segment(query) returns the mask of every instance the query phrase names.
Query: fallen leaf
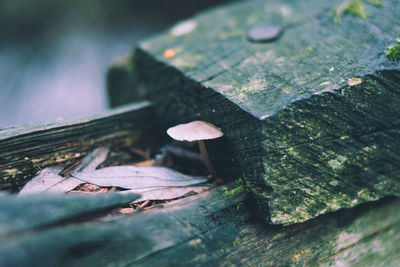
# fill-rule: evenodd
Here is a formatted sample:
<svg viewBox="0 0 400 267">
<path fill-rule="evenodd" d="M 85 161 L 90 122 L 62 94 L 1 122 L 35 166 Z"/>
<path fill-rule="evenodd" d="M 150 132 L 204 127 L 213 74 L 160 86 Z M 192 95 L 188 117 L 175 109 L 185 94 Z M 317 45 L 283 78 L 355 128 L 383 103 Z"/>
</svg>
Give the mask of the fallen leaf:
<svg viewBox="0 0 400 267">
<path fill-rule="evenodd" d="M 83 181 L 94 184 L 99 186 L 108 187 L 114 186 L 129 189 L 161 188 L 164 187 L 178 187 L 195 185 L 207 182 L 209 180 L 204 177 L 188 176 L 168 168 L 163 167 L 131 166 L 114 166 L 100 169 L 92 172 L 76 173 L 74 177 Z"/>
<path fill-rule="evenodd" d="M 60 176 L 59 173 L 63 168 L 59 166 L 54 166 L 52 167 L 48 167 L 44 169 L 35 177 L 26 184 L 20 191 L 18 195 L 20 196 L 24 195 L 41 193 L 41 192 L 64 193 L 69 191 L 73 189 L 80 184 L 84 183 L 82 181 L 72 177 L 65 178 Z"/>
<path fill-rule="evenodd" d="M 64 193 L 69 191 L 73 189 L 84 182 L 71 176 L 63 177 L 58 174 L 64 169 L 60 166 L 52 166 L 44 169 L 35 177 L 26 184 L 21 190 L 18 195 L 35 194 L 45 192 L 60 193 Z M 96 167 L 106 159 L 109 149 L 105 147 L 101 147 L 96 149 L 92 152 L 83 158 L 79 165 L 75 169 L 72 173 L 80 173 L 91 172 L 95 171 Z"/>
<path fill-rule="evenodd" d="M 129 193 L 136 193 L 141 195 L 141 198 L 136 200 L 131 203 L 141 202 L 147 200 L 169 200 L 181 197 L 191 192 L 196 193 L 200 193 L 207 190 L 216 185 L 205 185 L 203 186 L 176 187 L 154 188 L 138 190 L 133 189 L 133 190 L 122 191 L 118 193 L 124 194 Z"/>
<path fill-rule="evenodd" d="M 135 203 L 147 200 L 167 200 L 181 197 L 191 192 L 198 193 L 208 189 L 215 185 L 208 185 L 194 186 L 210 181 L 204 177 L 192 176 L 186 175 L 165 167 L 135 166 L 119 166 L 107 167 L 96 170 L 96 167 L 102 163 L 106 158 L 109 151 L 108 148 L 98 148 L 82 159 L 80 163 L 68 177 L 64 178 L 59 175 L 63 167 L 48 167 L 41 171 L 39 175 L 34 178 L 21 190 L 20 195 L 44 192 L 66 192 L 70 191 L 77 194 L 82 193 L 103 193 L 109 189 L 99 190 L 98 186 L 103 187 L 116 187 L 130 189 L 121 193 L 139 193 L 143 196 L 134 202 Z M 86 185 L 82 185 L 80 189 L 72 191 L 71 190 L 84 183 L 90 183 Z"/>
<path fill-rule="evenodd" d="M 104 161 L 105 161 L 110 150 L 106 147 L 99 147 L 101 148 L 97 148 L 94 150 L 89 154 L 83 158 L 81 162 L 75 169 L 70 176 L 74 176 L 74 174 L 79 173 L 87 172 L 91 172 L 95 171 L 98 166 Z"/>
</svg>

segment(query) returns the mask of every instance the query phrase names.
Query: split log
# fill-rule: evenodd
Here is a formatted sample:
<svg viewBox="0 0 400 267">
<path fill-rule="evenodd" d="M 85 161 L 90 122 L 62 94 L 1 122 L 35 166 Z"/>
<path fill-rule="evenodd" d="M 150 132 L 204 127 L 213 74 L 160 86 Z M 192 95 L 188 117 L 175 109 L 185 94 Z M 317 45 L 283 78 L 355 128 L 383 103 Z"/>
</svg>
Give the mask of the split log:
<svg viewBox="0 0 400 267">
<path fill-rule="evenodd" d="M 400 28 L 399 2 L 395 0 L 382 0 L 383 7 L 374 6 L 368 1 L 357 1 L 359 10 L 349 10 L 343 0 L 321 1 L 316 0 L 276 1 L 246 1 L 225 6 L 206 12 L 173 27 L 170 31 L 143 42 L 125 65 L 118 66 L 135 77 L 128 91 L 138 88 L 156 103 L 156 111 L 166 126 L 200 118 L 221 127 L 225 134 L 227 146 L 232 152 L 223 151 L 223 156 L 211 152 L 213 159 L 222 159 L 222 170 L 231 169 L 230 175 L 243 178 L 248 188 L 253 194 L 260 219 L 277 225 L 301 222 L 327 212 L 350 207 L 391 195 L 400 196 L 400 171 L 398 164 L 400 157 L 400 61 L 394 61 L 384 56 L 388 46 L 396 44 Z M 276 25 L 282 29 L 281 37 L 269 43 L 253 43 L 246 39 L 247 31 L 256 24 Z M 114 99 L 113 103 L 120 103 L 125 90 L 115 92 L 110 81 L 109 90 Z M 343 12 L 340 24 L 331 14 L 338 6 Z"/>
<path fill-rule="evenodd" d="M 150 141 L 150 137 L 155 135 L 155 121 L 153 117 L 152 108 L 150 102 L 142 102 L 90 117 L 85 119 L 38 124 L 15 126 L 0 129 L 0 189 L 14 192 L 21 188 L 27 181 L 38 173 L 44 166 L 67 163 L 83 157 L 97 147 L 107 145 L 115 147 L 121 146 L 138 145 L 146 146 Z"/>
</svg>

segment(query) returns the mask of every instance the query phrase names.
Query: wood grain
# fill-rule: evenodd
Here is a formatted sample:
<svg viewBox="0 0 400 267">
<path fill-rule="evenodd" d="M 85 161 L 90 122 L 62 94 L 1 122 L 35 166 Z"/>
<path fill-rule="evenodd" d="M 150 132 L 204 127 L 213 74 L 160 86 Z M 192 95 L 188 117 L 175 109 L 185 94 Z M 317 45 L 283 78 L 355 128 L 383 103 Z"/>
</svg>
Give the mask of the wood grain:
<svg viewBox="0 0 400 267">
<path fill-rule="evenodd" d="M 49 165 L 64 164 L 83 157 L 97 147 L 105 145 L 118 146 L 124 146 L 136 144 L 143 145 L 147 144 L 152 136 L 156 137 L 155 124 L 150 102 L 142 102 L 111 111 L 84 119 L 78 120 L 16 126 L 0 129 L 0 190 L 16 191 L 22 186 L 42 168 Z"/>
<path fill-rule="evenodd" d="M 44 227 L 34 228 L 29 231 L 15 231 L 11 234 L 0 234 L 0 266 L 7 266 L 95 266 L 113 265 L 122 266 L 173 266 L 214 265 L 229 266 L 233 265 L 268 266 L 308 266 L 312 265 L 329 266 L 340 264 L 355 266 L 373 265 L 394 266 L 400 263 L 399 251 L 400 223 L 399 211 L 400 203 L 398 199 L 387 199 L 318 217 L 307 222 L 286 227 L 260 224 L 253 221 L 247 205 L 250 196 L 246 192 L 233 190 L 232 184 L 196 196 L 188 197 L 136 215 L 125 215 L 119 218 L 90 220 L 65 219 L 63 224 L 48 224 Z M 63 210 L 63 203 L 67 203 L 65 197 L 52 198 L 59 204 L 49 204 L 49 200 L 42 197 L 42 201 L 33 201 L 33 205 L 51 205 Z M 21 212 L 19 213 L 6 208 L 2 210 L 3 216 L 12 215 L 16 221 L 21 220 L 26 221 L 28 217 Z M 3 199 L 9 207 L 22 204 L 17 198 Z M 51 220 L 50 209 L 41 211 L 42 217 Z M 78 200 L 85 205 L 89 200 L 87 196 Z"/>
<path fill-rule="evenodd" d="M 273 224 L 288 224 L 301 222 L 327 212 L 392 195 L 400 196 L 400 173 L 398 167 L 400 152 L 398 144 L 400 127 L 400 63 L 387 58 L 384 53 L 389 45 L 395 45 L 400 21 L 397 13 L 400 3 L 394 0 L 384 0 L 380 8 L 363 1 L 366 12 L 371 15 L 365 19 L 345 13 L 340 24 L 335 23 L 330 12 L 344 1 L 246 1 L 223 6 L 195 16 L 189 20 L 197 25 L 191 32 L 181 36 L 175 36 L 171 30 L 143 42 L 125 65 L 125 71 L 135 68 L 135 88 L 139 87 L 148 92 L 147 97 L 156 103 L 156 112 L 166 127 L 196 119 L 208 121 L 221 128 L 225 134 L 225 144 L 219 147 L 212 143 L 208 146 L 211 158 L 220 167 L 218 172 L 242 178 L 254 195 L 260 219 Z M 281 26 L 284 32 L 278 40 L 263 44 L 254 44 L 245 39 L 248 29 L 257 24 L 271 24 Z M 171 48 L 176 54 L 171 58 L 165 58 L 163 52 Z M 110 83 L 109 91 L 114 92 Z"/>
</svg>

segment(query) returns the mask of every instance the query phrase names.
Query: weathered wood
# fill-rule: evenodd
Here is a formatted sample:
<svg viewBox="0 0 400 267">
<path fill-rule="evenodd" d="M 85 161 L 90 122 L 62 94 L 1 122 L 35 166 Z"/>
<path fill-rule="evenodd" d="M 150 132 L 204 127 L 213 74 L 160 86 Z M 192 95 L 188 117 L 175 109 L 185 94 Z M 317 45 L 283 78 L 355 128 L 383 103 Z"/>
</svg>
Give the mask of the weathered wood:
<svg viewBox="0 0 400 267">
<path fill-rule="evenodd" d="M 14 231 L 10 234 L 0 233 L 0 266 L 103 266 L 107 265 L 122 266 L 151 266 L 228 265 L 285 266 L 314 265 L 331 266 L 337 264 L 356 266 L 372 265 L 393 266 L 400 264 L 400 224 L 400 199 L 387 199 L 374 203 L 321 216 L 304 223 L 285 227 L 258 224 L 252 221 L 246 205 L 249 195 L 241 190 L 229 186 L 167 204 L 163 207 L 134 215 L 126 215 L 119 218 L 90 221 L 63 220 L 64 224 L 51 223 L 25 231 Z M 16 221 L 27 221 L 23 213 L 2 208 L 2 216 L 14 215 Z M 39 214 L 46 218 L 52 218 L 53 209 L 42 209 Z M 19 199 L 6 197 L 9 205 Z M 82 198 L 80 203 L 85 204 L 88 199 Z M 51 207 L 60 208 L 62 204 Z M 32 204 L 41 204 L 40 200 Z"/>
<path fill-rule="evenodd" d="M 98 146 L 107 145 L 115 146 L 132 145 L 145 145 L 150 141 L 150 137 L 155 135 L 155 122 L 149 102 L 142 102 L 80 120 L 67 121 L 39 124 L 16 126 L 0 129 L 0 190 L 16 191 L 42 168 L 48 165 L 61 164 L 81 158 Z"/>
<path fill-rule="evenodd" d="M 81 196 L 61 194 L 41 194 L 39 195 L 25 196 L 21 197 L 14 195 L 1 196 L 0 207 L 0 236 L 6 237 L 13 235 L 22 236 L 28 231 L 38 231 L 43 228 L 50 227 L 62 227 L 62 225 L 91 219 L 95 216 L 100 214 L 104 216 L 105 212 L 109 211 L 115 208 L 127 205 L 134 200 L 138 199 L 139 195 L 131 194 L 105 194 Z"/>
<path fill-rule="evenodd" d="M 125 70 L 134 69 L 135 88 L 148 91 L 147 97 L 155 101 L 158 115 L 167 126 L 198 118 L 208 121 L 222 128 L 226 137 L 227 145 L 233 152 L 221 156 L 211 153 L 214 159 L 223 159 L 224 169 L 232 169 L 233 175 L 243 178 L 255 197 L 260 217 L 265 221 L 276 224 L 288 224 L 303 221 L 327 212 L 373 200 L 389 195 L 400 195 L 399 143 L 400 131 L 400 62 L 388 59 L 385 55 L 388 46 L 395 44 L 399 34 L 400 20 L 398 13 L 400 3 L 395 0 L 382 0 L 383 7 L 377 7 L 365 1 L 361 2 L 369 16 L 365 19 L 345 13 L 338 25 L 330 13 L 343 0 L 323 1 L 277 1 L 247 1 L 226 6 L 201 14 L 184 23 L 191 23 L 193 30 L 183 35 L 175 35 L 173 30 L 186 24 L 177 25 L 170 31 L 142 43 L 125 66 Z M 248 29 L 255 24 L 273 24 L 282 27 L 284 33 L 277 41 L 261 44 L 249 43 L 245 37 Z M 166 49 L 173 49 L 175 56 L 163 56 Z M 109 83 L 109 90 L 113 93 L 113 85 Z"/>
<path fill-rule="evenodd" d="M 128 58 L 123 58 L 113 64 L 113 66 L 107 73 L 107 88 L 113 87 L 113 91 L 108 91 L 111 106 L 116 107 L 114 106 L 124 105 L 129 103 L 136 99 L 142 99 L 146 97 L 146 93 L 143 87 L 136 87 L 137 84 L 136 73 L 134 65 L 130 64 L 131 57 L 126 57 Z M 136 88 L 135 90 L 125 90 L 128 88 Z"/>
</svg>

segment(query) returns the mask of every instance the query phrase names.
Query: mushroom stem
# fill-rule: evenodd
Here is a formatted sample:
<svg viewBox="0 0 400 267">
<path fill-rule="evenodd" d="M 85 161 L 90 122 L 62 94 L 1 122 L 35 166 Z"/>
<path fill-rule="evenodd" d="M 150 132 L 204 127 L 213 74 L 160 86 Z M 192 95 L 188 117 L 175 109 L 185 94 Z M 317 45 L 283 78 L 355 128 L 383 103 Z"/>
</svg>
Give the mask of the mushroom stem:
<svg viewBox="0 0 400 267">
<path fill-rule="evenodd" d="M 216 176 L 216 172 L 210 161 L 206 148 L 206 147 L 203 140 L 199 140 L 198 142 L 199 146 L 199 149 L 202 156 L 204 162 L 206 166 L 210 173 L 211 173 L 212 177 L 214 177 Z"/>
</svg>

